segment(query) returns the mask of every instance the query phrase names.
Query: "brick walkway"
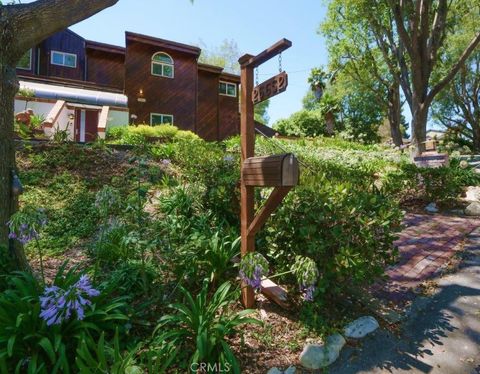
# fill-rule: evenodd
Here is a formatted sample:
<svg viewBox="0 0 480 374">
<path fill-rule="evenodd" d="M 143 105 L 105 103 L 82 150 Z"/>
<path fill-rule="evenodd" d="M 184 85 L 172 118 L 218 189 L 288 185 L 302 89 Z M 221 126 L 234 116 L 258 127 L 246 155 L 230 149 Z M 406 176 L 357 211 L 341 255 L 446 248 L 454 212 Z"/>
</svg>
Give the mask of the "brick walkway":
<svg viewBox="0 0 480 374">
<path fill-rule="evenodd" d="M 405 229 L 399 234 L 399 238 L 395 243 L 399 249 L 399 260 L 397 264 L 388 269 L 386 273 L 389 279 L 385 282 L 378 283 L 372 287 L 373 293 L 377 296 L 384 298 L 397 304 L 401 304 L 413 298 L 413 289 L 424 281 L 432 277 L 449 261 L 456 251 L 462 248 L 464 237 L 480 226 L 480 220 L 474 218 L 442 215 L 414 214 L 407 214 L 404 221 Z"/>
</svg>

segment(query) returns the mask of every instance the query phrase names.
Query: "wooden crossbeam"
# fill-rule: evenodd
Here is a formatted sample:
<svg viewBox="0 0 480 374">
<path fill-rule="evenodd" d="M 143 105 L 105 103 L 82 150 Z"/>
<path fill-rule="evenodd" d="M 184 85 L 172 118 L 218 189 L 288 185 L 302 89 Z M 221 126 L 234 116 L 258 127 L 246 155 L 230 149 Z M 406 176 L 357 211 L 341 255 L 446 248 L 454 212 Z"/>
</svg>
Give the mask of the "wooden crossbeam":
<svg viewBox="0 0 480 374">
<path fill-rule="evenodd" d="M 268 198 L 266 202 L 259 212 L 255 217 L 250 225 L 248 229 L 248 235 L 255 235 L 266 222 L 271 215 L 275 210 L 281 203 L 283 199 L 293 187 L 287 186 L 289 187 L 276 187 L 272 192 Z"/>
<path fill-rule="evenodd" d="M 273 45 L 256 56 L 246 55 L 242 56 L 239 60 L 239 62 L 242 68 L 255 68 L 269 60 L 292 46 L 292 42 L 284 38 L 279 41 Z"/>
</svg>

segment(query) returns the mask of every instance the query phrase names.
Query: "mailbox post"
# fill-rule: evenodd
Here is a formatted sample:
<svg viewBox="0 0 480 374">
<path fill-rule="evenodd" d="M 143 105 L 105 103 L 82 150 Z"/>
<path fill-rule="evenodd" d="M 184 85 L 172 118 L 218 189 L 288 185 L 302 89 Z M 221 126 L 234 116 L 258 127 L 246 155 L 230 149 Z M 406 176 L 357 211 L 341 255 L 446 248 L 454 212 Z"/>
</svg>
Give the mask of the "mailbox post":
<svg viewBox="0 0 480 374">
<path fill-rule="evenodd" d="M 246 54 L 239 59 L 241 70 L 241 153 L 242 172 L 241 177 L 241 254 L 243 258 L 247 253 L 255 251 L 255 235 L 294 185 L 298 183 L 299 173 L 298 162 L 292 154 L 288 154 L 263 157 L 255 157 L 255 143 L 254 104 L 261 102 L 286 90 L 288 83 L 288 76 L 284 71 L 254 88 L 254 69 L 290 47 L 292 44 L 289 40 L 283 39 L 256 56 Z M 268 297 L 279 304 L 285 306 L 286 302 L 286 292 L 268 279 L 267 285 L 262 292 Z M 254 187 L 275 187 L 261 210 L 255 216 L 254 197 Z M 242 304 L 247 308 L 253 307 L 255 301 L 253 289 L 245 284 L 242 284 Z"/>
</svg>

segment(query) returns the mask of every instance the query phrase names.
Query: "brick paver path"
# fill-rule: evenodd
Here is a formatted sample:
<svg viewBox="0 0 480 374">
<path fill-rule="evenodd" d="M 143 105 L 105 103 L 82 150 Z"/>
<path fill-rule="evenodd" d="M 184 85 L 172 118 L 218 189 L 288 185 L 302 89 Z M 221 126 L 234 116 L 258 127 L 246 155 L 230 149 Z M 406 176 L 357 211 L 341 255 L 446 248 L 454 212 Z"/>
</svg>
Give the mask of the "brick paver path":
<svg viewBox="0 0 480 374">
<path fill-rule="evenodd" d="M 475 218 L 444 215 L 412 214 L 407 214 L 404 221 L 405 229 L 399 234 L 399 238 L 395 243 L 399 249 L 399 260 L 397 264 L 387 269 L 386 273 L 389 279 L 385 282 L 374 285 L 372 290 L 376 295 L 400 304 L 413 297 L 412 289 L 424 281 L 432 277 L 446 264 L 456 251 L 462 248 L 461 244 L 466 236 L 476 228 L 480 226 L 480 220 Z"/>
</svg>

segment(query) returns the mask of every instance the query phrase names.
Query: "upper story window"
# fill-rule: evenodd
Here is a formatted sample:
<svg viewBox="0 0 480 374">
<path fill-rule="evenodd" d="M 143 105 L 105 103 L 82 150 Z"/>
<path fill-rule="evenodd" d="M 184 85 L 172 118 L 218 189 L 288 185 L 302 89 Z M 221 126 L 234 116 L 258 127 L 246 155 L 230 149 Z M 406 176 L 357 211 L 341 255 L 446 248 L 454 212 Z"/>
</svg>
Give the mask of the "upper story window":
<svg viewBox="0 0 480 374">
<path fill-rule="evenodd" d="M 77 66 L 77 55 L 75 54 L 68 53 L 56 51 L 51 51 L 51 64 L 54 65 L 63 66 L 72 68 L 76 68 Z"/>
<path fill-rule="evenodd" d="M 225 82 L 220 81 L 219 86 L 219 91 L 220 95 L 235 97 L 237 96 L 237 85 L 233 83 Z"/>
<path fill-rule="evenodd" d="M 21 58 L 18 63 L 16 67 L 20 69 L 27 70 L 31 70 L 32 66 L 32 49 L 29 49 Z"/>
<path fill-rule="evenodd" d="M 156 76 L 160 76 L 170 78 L 174 78 L 174 62 L 172 58 L 167 54 L 163 52 L 160 52 L 153 55 L 152 57 L 151 74 Z"/>
<path fill-rule="evenodd" d="M 150 118 L 150 124 L 153 126 L 157 125 L 168 124 L 173 125 L 173 115 L 163 114 L 151 113 Z"/>
</svg>

